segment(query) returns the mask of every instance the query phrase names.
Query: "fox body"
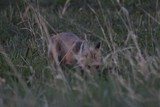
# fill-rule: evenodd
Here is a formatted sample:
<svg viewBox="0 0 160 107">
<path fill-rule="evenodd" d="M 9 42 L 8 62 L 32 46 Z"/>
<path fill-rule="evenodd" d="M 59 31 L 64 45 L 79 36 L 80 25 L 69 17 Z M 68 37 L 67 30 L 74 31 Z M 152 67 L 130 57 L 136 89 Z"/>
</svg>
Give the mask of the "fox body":
<svg viewBox="0 0 160 107">
<path fill-rule="evenodd" d="M 58 34 L 51 37 L 49 42 L 48 51 L 49 59 L 54 61 L 57 60 L 61 63 L 59 64 L 75 64 L 79 65 L 82 69 L 92 69 L 93 67 L 95 68 L 99 66 L 101 62 L 100 43 L 99 43 L 95 46 L 94 47 L 90 46 L 88 41 L 80 39 L 78 36 L 72 33 L 66 32 L 61 32 L 63 33 L 58 33 Z"/>
</svg>

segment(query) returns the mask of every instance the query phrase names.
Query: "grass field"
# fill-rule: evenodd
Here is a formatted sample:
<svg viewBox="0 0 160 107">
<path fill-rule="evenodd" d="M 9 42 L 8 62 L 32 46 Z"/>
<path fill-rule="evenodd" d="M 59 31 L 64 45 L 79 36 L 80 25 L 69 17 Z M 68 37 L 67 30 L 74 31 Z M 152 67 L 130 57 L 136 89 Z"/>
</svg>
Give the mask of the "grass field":
<svg viewBox="0 0 160 107">
<path fill-rule="evenodd" d="M 0 107 L 160 107 L 160 59 L 160 4 L 158 0 L 119 0 L 105 0 L 84 0 L 80 1 L 72 0 L 40 0 L 38 4 L 25 0 L 14 0 L 14 4 L 9 0 L 2 0 L 0 3 Z M 73 66 L 61 68 L 62 67 L 55 68 L 48 62 L 47 51 L 48 40 L 51 35 L 59 32 L 72 32 L 76 34 L 81 38 L 87 37 L 88 40 L 93 43 L 101 42 L 101 48 L 103 65 L 99 69 L 100 73 L 95 72 L 95 75 L 87 75 L 88 79 L 87 80 L 80 76 L 78 70 Z"/>
</svg>

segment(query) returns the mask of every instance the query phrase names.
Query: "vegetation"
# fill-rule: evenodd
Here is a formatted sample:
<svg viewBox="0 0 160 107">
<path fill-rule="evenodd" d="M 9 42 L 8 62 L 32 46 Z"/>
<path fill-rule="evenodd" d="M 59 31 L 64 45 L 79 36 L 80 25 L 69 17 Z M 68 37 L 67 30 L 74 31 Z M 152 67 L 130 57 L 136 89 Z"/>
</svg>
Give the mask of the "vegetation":
<svg viewBox="0 0 160 107">
<path fill-rule="evenodd" d="M 0 3 L 0 107 L 95 107 L 159 107 L 160 105 L 160 54 L 160 48 L 159 44 L 160 40 L 160 9 L 158 0 L 38 0 L 1 0 Z M 79 70 L 76 70 L 74 66 L 60 68 L 62 67 L 55 68 L 49 63 L 47 55 L 47 47 L 49 36 L 58 32 L 73 32 L 83 38 L 86 36 L 89 41 L 95 43 L 100 41 L 102 45 L 101 47 L 103 64 L 100 68 L 99 71 L 92 75 L 86 74 L 88 79 L 86 79 L 79 75 Z"/>
</svg>

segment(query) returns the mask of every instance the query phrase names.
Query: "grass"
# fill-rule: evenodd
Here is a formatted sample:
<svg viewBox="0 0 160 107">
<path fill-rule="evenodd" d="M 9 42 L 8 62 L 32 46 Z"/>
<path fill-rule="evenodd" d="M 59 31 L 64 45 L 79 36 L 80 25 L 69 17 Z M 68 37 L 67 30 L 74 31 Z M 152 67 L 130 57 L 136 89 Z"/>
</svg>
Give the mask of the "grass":
<svg viewBox="0 0 160 107">
<path fill-rule="evenodd" d="M 56 6 L 53 4 L 47 7 L 40 6 L 36 6 L 32 3 L 25 1 L 18 2 L 8 6 L 0 10 L 0 89 L 0 107 L 7 107 L 57 107 L 107 107 L 160 107 L 160 93 L 160 70 L 159 63 L 160 65 L 159 28 L 159 4 L 158 0 L 151 3 L 149 1 L 143 2 L 140 0 L 133 2 L 133 0 L 129 1 L 123 1 L 119 3 L 113 0 L 105 2 L 105 1 L 96 0 L 91 4 L 84 5 L 78 4 L 74 1 L 69 0 L 65 1 L 61 1 L 59 6 L 56 0 Z M 88 79 L 86 80 L 79 75 L 79 71 L 74 68 L 73 66 L 61 68 L 62 67 L 55 68 L 49 63 L 47 55 L 47 46 L 50 35 L 59 32 L 73 32 L 83 38 L 85 34 L 88 40 L 94 43 L 101 41 L 102 45 L 101 49 L 102 53 L 103 65 L 99 70 L 103 73 L 100 75 L 96 73 L 92 76 L 88 75 Z M 104 74 L 103 71 L 107 71 Z"/>
</svg>

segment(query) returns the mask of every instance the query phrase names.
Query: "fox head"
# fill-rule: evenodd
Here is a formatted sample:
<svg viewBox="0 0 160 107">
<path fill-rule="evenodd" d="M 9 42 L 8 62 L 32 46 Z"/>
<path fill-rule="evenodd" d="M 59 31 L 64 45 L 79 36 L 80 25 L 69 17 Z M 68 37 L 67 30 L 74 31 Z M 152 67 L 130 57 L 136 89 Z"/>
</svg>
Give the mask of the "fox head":
<svg viewBox="0 0 160 107">
<path fill-rule="evenodd" d="M 100 41 L 98 44 L 93 47 L 88 46 L 88 44 L 81 44 L 81 46 L 78 54 L 76 56 L 75 54 L 76 61 L 77 59 L 77 64 L 83 69 L 89 70 L 91 72 L 96 69 L 98 69 L 100 64 L 101 64 L 101 58 L 100 45 Z"/>
</svg>

